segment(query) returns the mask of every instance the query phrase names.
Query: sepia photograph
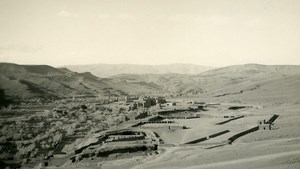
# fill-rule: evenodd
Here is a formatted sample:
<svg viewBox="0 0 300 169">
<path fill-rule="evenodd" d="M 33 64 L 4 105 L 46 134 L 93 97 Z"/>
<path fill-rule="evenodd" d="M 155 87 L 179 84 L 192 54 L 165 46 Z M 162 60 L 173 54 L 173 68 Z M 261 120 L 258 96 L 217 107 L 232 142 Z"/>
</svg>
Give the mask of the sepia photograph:
<svg viewBox="0 0 300 169">
<path fill-rule="evenodd" d="M 300 0 L 0 0 L 0 169 L 300 169 Z"/>
</svg>

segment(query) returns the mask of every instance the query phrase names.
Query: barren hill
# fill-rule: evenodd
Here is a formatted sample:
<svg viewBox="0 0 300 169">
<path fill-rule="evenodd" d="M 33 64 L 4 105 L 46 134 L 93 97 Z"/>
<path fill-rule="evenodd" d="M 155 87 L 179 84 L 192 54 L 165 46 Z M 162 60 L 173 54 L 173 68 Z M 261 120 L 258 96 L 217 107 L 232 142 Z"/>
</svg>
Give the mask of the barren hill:
<svg viewBox="0 0 300 169">
<path fill-rule="evenodd" d="M 107 77 L 119 74 L 167 74 L 171 73 L 178 74 L 198 74 L 205 71 L 213 69 L 213 67 L 204 66 L 189 64 L 180 64 L 158 65 L 145 65 L 125 64 L 92 64 L 88 65 L 72 65 L 64 66 L 64 67 L 77 72 L 90 72 L 99 77 Z"/>
</svg>

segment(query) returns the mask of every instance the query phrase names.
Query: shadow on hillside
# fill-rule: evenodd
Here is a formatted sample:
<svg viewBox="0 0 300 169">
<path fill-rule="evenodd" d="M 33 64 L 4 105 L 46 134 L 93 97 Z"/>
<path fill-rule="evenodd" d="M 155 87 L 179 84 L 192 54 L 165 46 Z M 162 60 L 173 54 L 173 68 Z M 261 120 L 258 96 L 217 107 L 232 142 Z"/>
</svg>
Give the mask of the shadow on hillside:
<svg viewBox="0 0 300 169">
<path fill-rule="evenodd" d="M 9 99 L 5 94 L 4 90 L 2 89 L 0 89 L 0 108 L 3 107 L 7 107 L 8 105 L 13 103 L 13 100 Z"/>
</svg>

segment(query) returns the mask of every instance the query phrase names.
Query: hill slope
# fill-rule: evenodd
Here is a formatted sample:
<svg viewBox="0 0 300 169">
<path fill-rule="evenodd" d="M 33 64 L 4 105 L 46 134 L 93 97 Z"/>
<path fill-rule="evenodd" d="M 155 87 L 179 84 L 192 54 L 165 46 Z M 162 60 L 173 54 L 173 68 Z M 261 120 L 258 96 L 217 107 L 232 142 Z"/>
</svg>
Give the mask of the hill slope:
<svg viewBox="0 0 300 169">
<path fill-rule="evenodd" d="M 212 67 L 203 66 L 188 64 L 180 64 L 158 65 L 146 65 L 124 64 L 115 64 L 117 65 L 109 64 L 92 64 L 90 65 L 74 65 L 64 66 L 64 67 L 77 72 L 90 72 L 99 77 L 107 77 L 119 74 L 167 74 L 171 73 L 180 74 L 198 74 L 205 71 L 213 69 Z"/>
</svg>

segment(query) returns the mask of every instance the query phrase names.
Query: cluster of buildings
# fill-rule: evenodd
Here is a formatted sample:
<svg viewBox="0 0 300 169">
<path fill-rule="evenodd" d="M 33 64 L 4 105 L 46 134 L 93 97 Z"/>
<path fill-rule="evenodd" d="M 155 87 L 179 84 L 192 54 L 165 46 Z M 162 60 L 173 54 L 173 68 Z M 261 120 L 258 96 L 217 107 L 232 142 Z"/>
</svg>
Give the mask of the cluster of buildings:
<svg viewBox="0 0 300 169">
<path fill-rule="evenodd" d="M 126 104 L 129 105 L 130 105 L 129 110 L 133 110 L 138 108 L 140 107 L 145 108 L 149 108 L 158 104 L 162 104 L 167 103 L 166 99 L 163 97 L 155 97 L 145 96 L 141 97 L 133 96 L 126 96 L 125 101 Z"/>
<path fill-rule="evenodd" d="M 199 118 L 199 116 L 195 116 L 194 113 L 190 114 L 188 112 L 194 112 L 204 107 L 205 106 L 205 102 L 199 101 L 191 101 L 186 104 L 191 104 L 194 106 L 186 105 L 177 105 L 176 102 L 167 102 L 167 100 L 163 97 L 158 97 L 144 96 L 140 97 L 136 96 L 126 96 L 124 101 L 127 106 L 129 106 L 125 121 L 131 120 L 135 120 L 145 118 L 149 116 L 154 114 L 167 115 L 174 113 L 187 112 L 178 116 L 169 116 L 172 118 L 188 119 L 189 118 Z M 150 109 L 147 109 L 151 107 L 152 106 L 158 106 L 153 113 L 150 113 Z M 138 110 L 136 111 L 133 110 Z"/>
</svg>

